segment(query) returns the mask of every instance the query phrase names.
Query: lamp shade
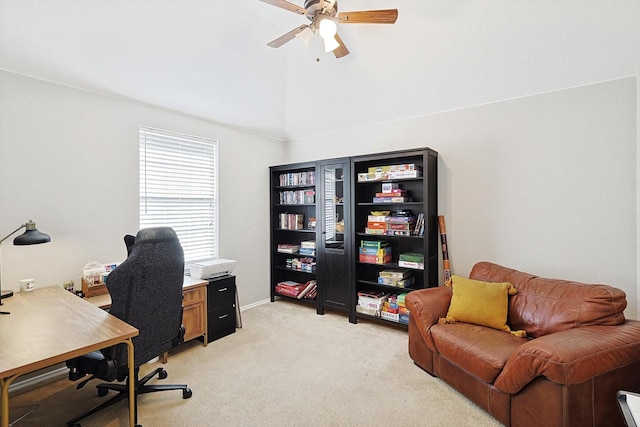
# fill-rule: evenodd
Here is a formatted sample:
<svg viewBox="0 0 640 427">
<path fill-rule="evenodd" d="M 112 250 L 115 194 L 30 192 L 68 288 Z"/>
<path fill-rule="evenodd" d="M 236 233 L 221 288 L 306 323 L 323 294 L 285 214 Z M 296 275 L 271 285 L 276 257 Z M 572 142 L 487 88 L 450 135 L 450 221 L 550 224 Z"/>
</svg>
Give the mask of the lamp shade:
<svg viewBox="0 0 640 427">
<path fill-rule="evenodd" d="M 13 242 L 14 245 L 29 245 L 45 243 L 50 242 L 51 240 L 50 236 L 37 230 L 36 225 L 33 221 L 30 220 L 25 224 L 26 230 L 22 235 L 16 237 Z"/>
<path fill-rule="evenodd" d="M 328 18 L 324 18 L 319 21 L 318 27 L 318 31 L 321 37 L 326 40 L 334 38 L 334 37 L 337 32 L 337 25 L 332 19 Z"/>
<path fill-rule="evenodd" d="M 323 39 L 325 49 L 325 53 L 331 52 L 340 46 L 339 42 L 334 38 L 336 37 L 330 37 L 332 38 Z"/>
<path fill-rule="evenodd" d="M 311 40 L 314 36 L 314 32 L 308 25 L 304 30 L 296 34 L 295 37 L 299 40 L 308 48 Z"/>
</svg>

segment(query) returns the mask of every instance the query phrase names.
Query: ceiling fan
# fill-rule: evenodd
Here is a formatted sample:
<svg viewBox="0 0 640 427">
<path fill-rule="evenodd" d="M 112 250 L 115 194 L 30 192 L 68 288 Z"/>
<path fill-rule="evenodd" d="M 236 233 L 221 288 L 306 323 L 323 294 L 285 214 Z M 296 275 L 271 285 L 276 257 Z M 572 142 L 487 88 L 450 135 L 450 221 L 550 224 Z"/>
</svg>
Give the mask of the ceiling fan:
<svg viewBox="0 0 640 427">
<path fill-rule="evenodd" d="M 337 59 L 350 53 L 337 33 L 337 23 L 358 23 L 391 24 L 395 23 L 398 15 L 397 9 L 360 11 L 342 12 L 338 13 L 337 0 L 305 0 L 303 8 L 285 0 L 259 0 L 264 2 L 301 15 L 305 15 L 311 22 L 310 24 L 302 25 L 279 37 L 266 45 L 276 48 L 281 46 L 294 38 L 299 38 L 307 47 L 316 30 L 323 40 L 326 52 L 332 51 Z"/>
</svg>

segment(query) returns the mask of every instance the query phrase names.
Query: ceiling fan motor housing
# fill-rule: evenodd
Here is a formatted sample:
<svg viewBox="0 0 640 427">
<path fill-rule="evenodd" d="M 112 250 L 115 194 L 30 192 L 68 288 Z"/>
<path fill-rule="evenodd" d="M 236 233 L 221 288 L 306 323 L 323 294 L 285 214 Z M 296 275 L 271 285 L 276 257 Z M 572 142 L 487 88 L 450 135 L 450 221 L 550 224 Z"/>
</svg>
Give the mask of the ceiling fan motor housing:
<svg viewBox="0 0 640 427">
<path fill-rule="evenodd" d="M 313 21 L 316 15 L 320 12 L 322 12 L 322 8 L 320 5 L 320 0 L 305 0 L 304 6 L 307 11 L 306 15 L 309 20 Z M 332 18 L 336 16 L 338 8 L 337 0 L 333 5 L 331 9 L 326 11 L 328 12 L 325 14 Z"/>
</svg>

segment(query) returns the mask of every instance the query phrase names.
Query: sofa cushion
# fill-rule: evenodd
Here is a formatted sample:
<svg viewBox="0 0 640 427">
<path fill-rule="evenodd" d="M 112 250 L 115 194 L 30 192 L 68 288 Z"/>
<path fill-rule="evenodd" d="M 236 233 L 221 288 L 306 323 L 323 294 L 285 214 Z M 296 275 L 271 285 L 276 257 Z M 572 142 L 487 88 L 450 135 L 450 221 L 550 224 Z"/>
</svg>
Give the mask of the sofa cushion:
<svg viewBox="0 0 640 427">
<path fill-rule="evenodd" d="M 640 358 L 640 321 L 630 320 L 619 326 L 590 326 L 570 329 L 528 341 L 517 349 L 495 381 L 494 386 L 504 393 L 515 394 L 536 378 L 542 376 L 557 384 L 566 385 L 579 384 L 589 379 L 637 362 Z"/>
<path fill-rule="evenodd" d="M 522 345 L 529 341 L 525 338 L 520 338 L 491 328 L 465 323 L 457 323 L 455 324 L 443 324 L 435 325 L 430 329 L 432 338 L 439 354 L 456 365 L 487 383 L 492 383 L 500 373 L 511 355 Z"/>
<path fill-rule="evenodd" d="M 439 319 L 439 323 L 445 323 L 466 322 L 507 332 L 512 332 L 506 323 L 507 319 L 508 301 L 509 295 L 516 294 L 516 289 L 508 282 L 499 283 L 487 282 L 469 279 L 454 275 L 446 286 L 452 287 L 452 297 L 446 317 Z M 519 335 L 524 336 L 524 333 Z"/>
<path fill-rule="evenodd" d="M 583 326 L 614 326 L 624 323 L 625 319 L 623 312 L 627 305 L 625 293 L 621 290 L 607 285 L 591 285 L 565 280 L 542 278 L 487 262 L 481 262 L 474 265 L 469 278 L 487 281 L 512 283 L 519 292 L 509 299 L 508 323 L 514 329 L 524 329 L 529 337 L 539 337 L 565 330 Z"/>
</svg>

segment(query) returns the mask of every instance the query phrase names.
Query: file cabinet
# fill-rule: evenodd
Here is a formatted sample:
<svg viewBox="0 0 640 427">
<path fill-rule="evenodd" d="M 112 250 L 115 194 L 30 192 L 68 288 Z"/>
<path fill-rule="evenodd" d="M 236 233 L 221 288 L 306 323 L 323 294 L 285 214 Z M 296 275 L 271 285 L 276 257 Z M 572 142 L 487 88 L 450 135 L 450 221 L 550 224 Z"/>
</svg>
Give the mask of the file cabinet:
<svg viewBox="0 0 640 427">
<path fill-rule="evenodd" d="M 228 275 L 222 277 L 209 280 L 207 288 L 207 323 L 208 321 L 207 335 L 208 343 L 228 335 L 234 333 L 236 329 L 236 278 L 232 275 Z"/>
</svg>

